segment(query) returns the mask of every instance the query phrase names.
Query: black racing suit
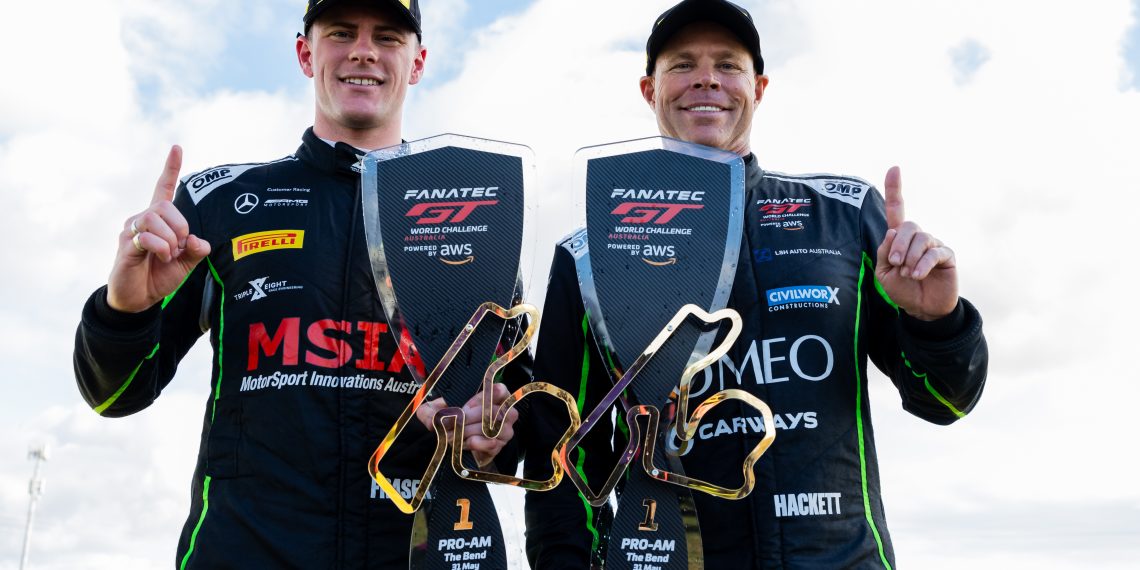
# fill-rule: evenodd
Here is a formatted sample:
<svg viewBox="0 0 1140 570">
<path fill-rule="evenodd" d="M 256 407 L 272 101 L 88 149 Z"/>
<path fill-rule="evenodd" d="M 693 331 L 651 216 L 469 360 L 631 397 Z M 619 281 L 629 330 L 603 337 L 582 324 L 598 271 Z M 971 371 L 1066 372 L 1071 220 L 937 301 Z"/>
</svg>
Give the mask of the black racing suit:
<svg viewBox="0 0 1140 570">
<path fill-rule="evenodd" d="M 178 568 L 406 568 L 412 516 L 400 513 L 366 471 L 370 455 L 418 389 L 398 351 L 373 284 L 361 218 L 358 165 L 361 152 L 341 142 L 332 147 L 308 130 L 297 153 L 270 163 L 221 166 L 183 178 L 174 201 L 196 235 L 210 242 L 213 251 L 163 303 L 137 315 L 120 313 L 107 306 L 105 287 L 87 301 L 77 333 L 74 363 L 81 395 L 100 415 L 119 417 L 147 408 L 174 376 L 177 364 L 200 335 L 204 291 L 216 290 L 216 300 L 206 306 L 214 361 L 189 514 L 177 549 Z M 413 420 L 383 463 L 385 472 L 408 500 L 418 485 L 435 437 Z M 529 377 L 525 358 L 508 368 L 506 382 L 514 389 Z M 498 458 L 505 471 L 514 473 L 516 452 L 508 450 Z"/>
<path fill-rule="evenodd" d="M 883 200 L 878 191 L 862 180 L 828 175 L 792 176 L 762 171 L 750 155 L 746 169 L 746 220 L 740 262 L 729 303 L 743 318 L 744 330 L 727 355 L 692 380 L 693 406 L 724 388 L 743 388 L 772 406 L 778 436 L 756 466 L 757 484 L 749 497 L 734 502 L 694 492 L 708 569 L 766 568 L 891 568 L 894 558 L 881 500 L 867 386 L 867 357 L 898 387 L 905 410 L 936 424 L 949 424 L 972 410 L 984 386 L 988 357 L 979 313 L 963 298 L 950 316 L 930 323 L 911 318 L 890 301 L 875 279 L 876 251 L 886 231 Z M 572 250 L 573 236 L 555 250 L 535 366 L 535 379 L 552 382 L 578 396 L 583 418 L 589 414 L 612 385 L 585 317 L 575 272 L 575 259 L 586 252 Z M 590 552 L 601 545 L 608 508 L 593 509 L 567 484 L 550 493 L 527 493 L 527 554 L 536 569 L 586 568 Z M 685 473 L 729 488 L 741 485 L 741 461 L 763 436 L 763 421 L 757 411 L 735 401 L 716 406 L 704 419 L 691 447 L 682 445 Z M 619 418 L 616 426 L 602 422 L 570 459 L 597 490 L 615 464 L 626 432 Z M 566 413 L 540 409 L 537 400 L 530 410 L 535 442 L 550 441 L 564 430 Z M 538 454 L 530 454 L 525 465 L 528 477 L 539 477 L 545 468 Z"/>
</svg>

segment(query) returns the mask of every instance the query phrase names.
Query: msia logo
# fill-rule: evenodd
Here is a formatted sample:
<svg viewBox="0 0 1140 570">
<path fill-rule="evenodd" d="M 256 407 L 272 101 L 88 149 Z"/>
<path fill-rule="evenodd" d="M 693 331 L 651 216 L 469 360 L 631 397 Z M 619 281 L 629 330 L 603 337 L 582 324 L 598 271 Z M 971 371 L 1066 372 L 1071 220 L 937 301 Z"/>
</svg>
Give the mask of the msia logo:
<svg viewBox="0 0 1140 570">
<path fill-rule="evenodd" d="M 635 202 L 625 202 L 617 206 L 611 213 L 615 215 L 623 215 L 622 223 L 637 224 L 645 224 L 651 221 L 655 224 L 665 224 L 671 221 L 683 210 L 695 209 L 703 209 L 703 204 L 682 204 Z"/>
<path fill-rule="evenodd" d="M 408 217 L 419 217 L 415 224 L 420 225 L 426 224 L 455 223 L 462 222 L 470 216 L 475 209 L 481 206 L 492 206 L 498 204 L 498 200 L 484 200 L 480 201 L 452 202 L 421 203 L 414 206 L 404 215 Z"/>
<path fill-rule="evenodd" d="M 254 371 L 263 366 L 284 367 L 298 366 L 301 362 L 321 368 L 338 369 L 359 356 L 353 363 L 355 367 L 362 370 L 400 372 L 406 363 L 398 350 L 393 350 L 390 362 L 380 361 L 381 348 L 389 339 L 387 323 L 362 321 L 354 323 L 329 319 L 320 319 L 304 325 L 299 317 L 286 317 L 275 323 L 250 323 L 248 340 L 247 371 Z M 360 347 L 361 353 L 354 353 L 354 345 Z M 267 364 L 262 362 L 263 358 L 269 360 Z"/>
</svg>

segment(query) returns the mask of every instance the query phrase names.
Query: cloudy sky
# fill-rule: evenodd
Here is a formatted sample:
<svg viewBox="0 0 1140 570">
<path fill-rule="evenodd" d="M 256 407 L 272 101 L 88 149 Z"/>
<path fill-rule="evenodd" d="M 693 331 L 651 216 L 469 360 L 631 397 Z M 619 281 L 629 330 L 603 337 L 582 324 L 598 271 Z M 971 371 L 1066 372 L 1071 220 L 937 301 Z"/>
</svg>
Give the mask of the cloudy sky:
<svg viewBox="0 0 1140 570">
<path fill-rule="evenodd" d="M 973 414 L 950 429 L 928 425 L 900 410 L 898 396 L 882 376 L 873 379 L 872 394 L 886 505 L 899 562 L 905 568 L 1132 568 L 1140 557 L 1140 506 L 1133 413 L 1140 398 L 1140 373 L 1136 372 L 1137 273 L 1131 262 L 1140 192 L 1134 169 L 1140 149 L 1140 0 L 865 0 L 746 0 L 759 26 L 771 82 L 753 129 L 753 147 L 764 167 L 787 172 L 842 172 L 880 182 L 889 165 L 901 165 L 909 216 L 952 246 L 959 256 L 963 294 L 980 306 L 993 356 L 986 394 Z M 291 153 L 312 117 L 311 87 L 296 67 L 292 38 L 300 26 L 301 0 L 62 0 L 46 4 L 8 0 L 3 8 L 8 49 L 0 102 L 0 387 L 0 570 L 18 567 L 28 500 L 28 444 L 47 441 L 54 453 L 42 472 L 47 484 L 37 515 L 31 560 L 35 568 L 168 568 L 185 514 L 207 382 L 206 342 L 199 346 L 155 406 L 126 420 L 100 419 L 78 399 L 70 364 L 73 331 L 85 296 L 105 280 L 122 220 L 145 207 L 169 144 L 185 146 L 185 174 L 217 163 L 268 160 Z M 551 243 L 574 222 L 559 214 L 569 199 L 571 157 L 577 147 L 655 135 L 655 124 L 637 89 L 649 24 L 672 0 L 423 0 L 428 77 L 408 99 L 404 136 L 410 140 L 450 132 L 529 144 L 538 155 L 542 225 L 530 298 L 541 301 Z"/>
</svg>

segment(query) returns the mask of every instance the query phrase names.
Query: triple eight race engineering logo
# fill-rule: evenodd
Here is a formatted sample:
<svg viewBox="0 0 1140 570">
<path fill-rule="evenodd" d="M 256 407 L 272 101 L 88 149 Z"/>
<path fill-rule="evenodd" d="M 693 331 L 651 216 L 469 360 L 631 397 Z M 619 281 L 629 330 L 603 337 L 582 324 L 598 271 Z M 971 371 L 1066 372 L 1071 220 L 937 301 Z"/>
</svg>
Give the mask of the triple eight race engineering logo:
<svg viewBox="0 0 1140 570">
<path fill-rule="evenodd" d="M 416 219 L 405 238 L 404 252 L 419 252 L 429 257 L 436 257 L 446 265 L 462 265 L 473 262 L 475 257 L 472 245 L 469 241 L 461 243 L 450 243 L 449 237 L 457 235 L 461 241 L 464 234 L 488 232 L 488 225 L 469 221 L 478 208 L 494 206 L 499 203 L 500 186 L 472 186 L 462 187 L 419 189 L 409 189 L 404 192 L 404 200 L 412 203 L 404 216 Z"/>
<path fill-rule="evenodd" d="M 637 242 L 648 242 L 652 236 L 692 236 L 692 228 L 678 226 L 676 221 L 684 211 L 703 209 L 704 191 L 620 188 L 612 188 L 610 199 L 619 201 L 610 214 L 621 217 L 609 235 L 608 249 L 628 251 L 631 256 L 640 257 L 643 262 L 655 267 L 677 264 L 677 253 L 674 245 L 642 243 Z M 619 243 L 618 240 L 636 243 Z"/>
<path fill-rule="evenodd" d="M 265 298 L 274 293 L 282 291 L 297 290 L 303 289 L 302 285 L 294 285 L 283 279 L 269 281 L 269 277 L 265 276 L 249 281 L 249 288 L 237 293 L 233 297 L 236 302 L 247 298 L 252 302 Z"/>
</svg>

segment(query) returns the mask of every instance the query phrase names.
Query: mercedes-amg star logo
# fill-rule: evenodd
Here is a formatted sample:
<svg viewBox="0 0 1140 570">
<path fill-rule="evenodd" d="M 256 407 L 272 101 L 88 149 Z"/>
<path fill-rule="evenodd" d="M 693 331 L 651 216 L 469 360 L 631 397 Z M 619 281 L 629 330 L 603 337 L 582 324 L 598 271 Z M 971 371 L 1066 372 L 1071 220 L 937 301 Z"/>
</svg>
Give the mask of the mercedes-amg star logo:
<svg viewBox="0 0 1140 570">
<path fill-rule="evenodd" d="M 241 214 L 246 214 L 252 211 L 259 203 L 259 199 L 255 194 L 249 193 L 244 193 L 235 200 L 234 205 L 236 211 Z"/>
</svg>

